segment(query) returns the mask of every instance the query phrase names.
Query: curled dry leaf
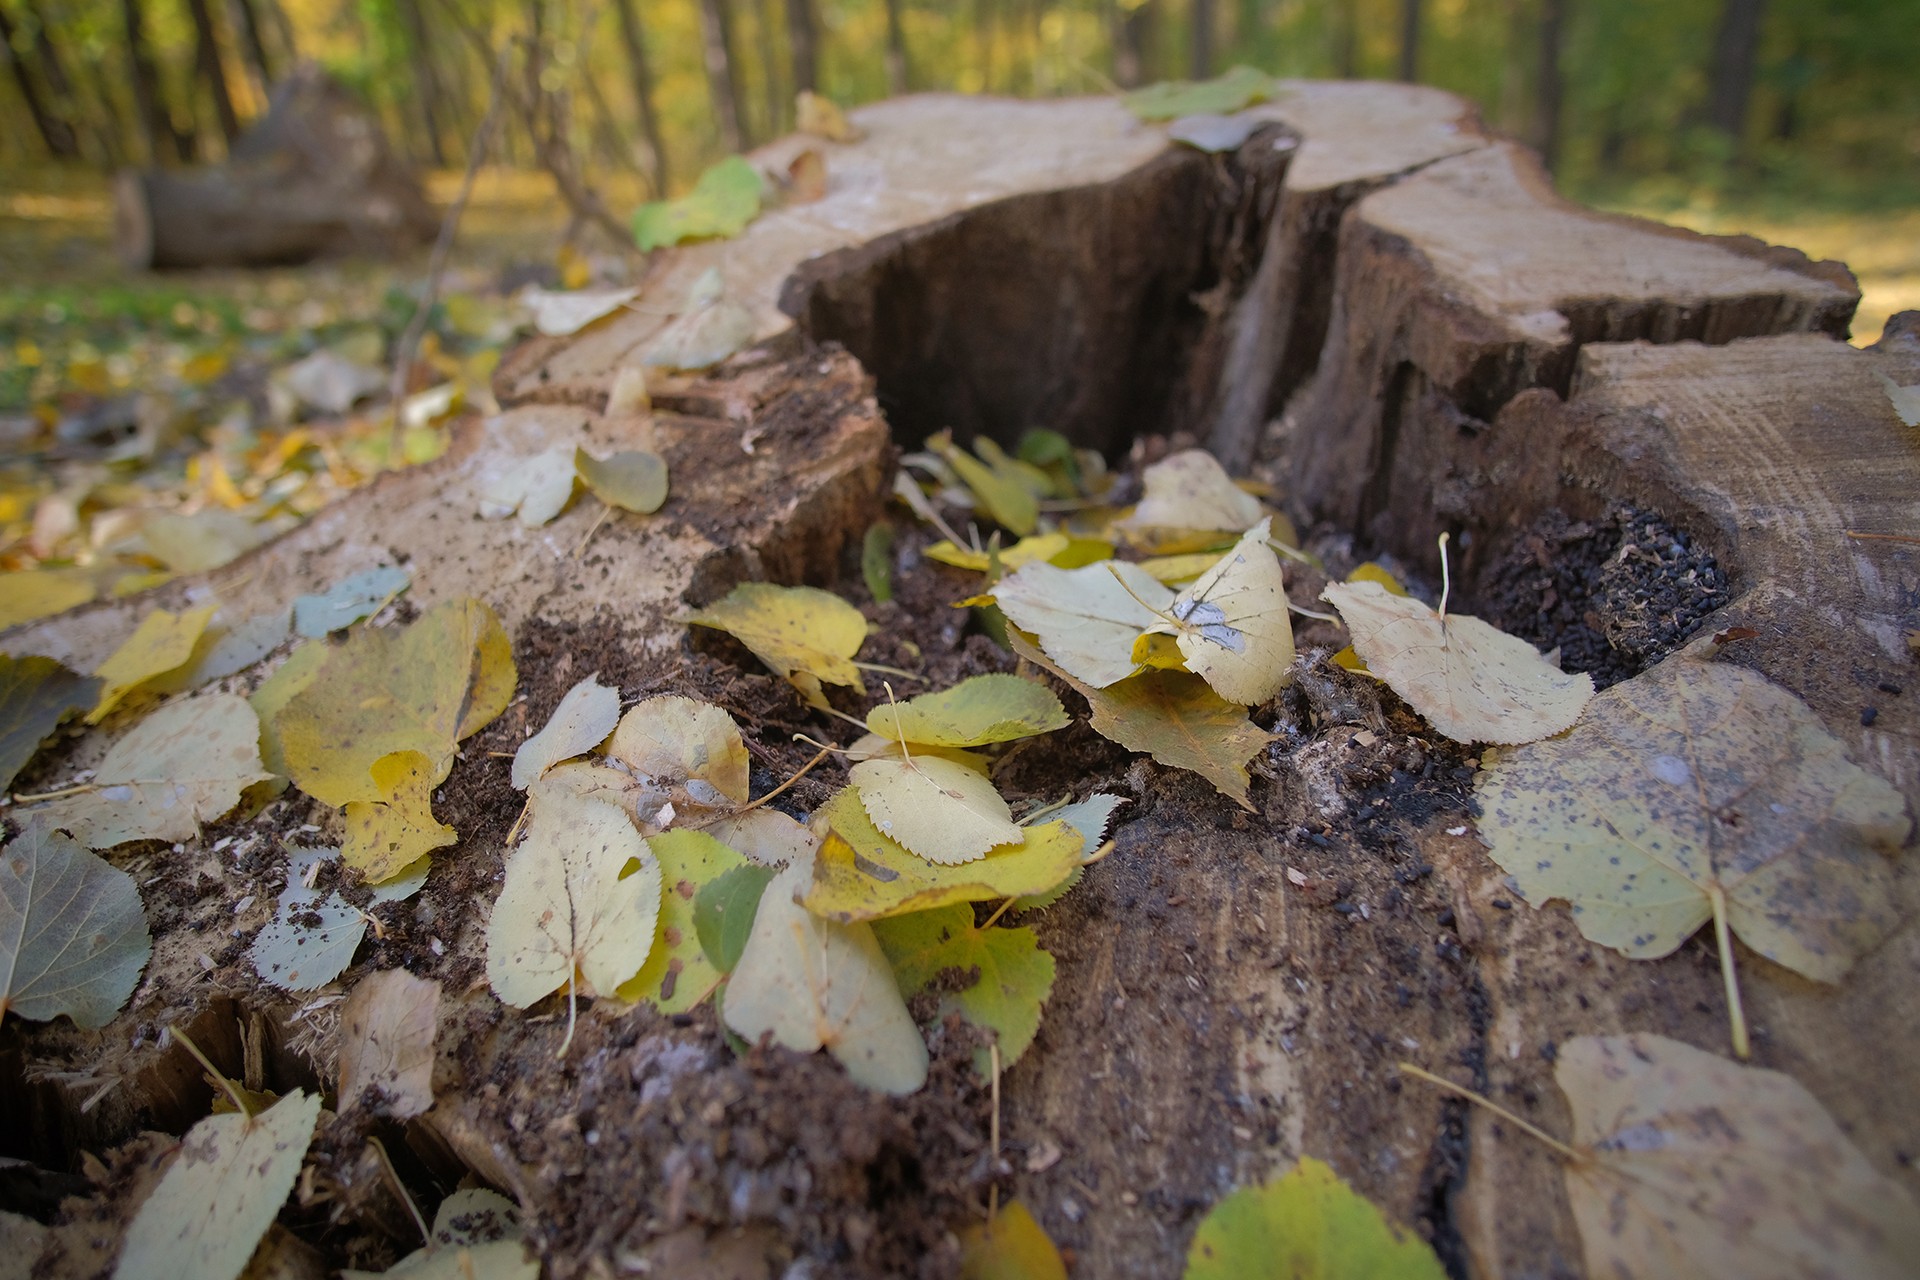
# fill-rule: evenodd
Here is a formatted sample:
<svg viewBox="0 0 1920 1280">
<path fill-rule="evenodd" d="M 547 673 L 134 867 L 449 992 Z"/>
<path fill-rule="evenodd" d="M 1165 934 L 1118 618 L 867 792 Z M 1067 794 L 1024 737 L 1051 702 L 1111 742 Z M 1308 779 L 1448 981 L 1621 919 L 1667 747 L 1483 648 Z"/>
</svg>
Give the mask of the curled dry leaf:
<svg viewBox="0 0 1920 1280">
<path fill-rule="evenodd" d="M 494 992 L 504 1003 L 523 1009 L 577 979 L 579 994 L 610 995 L 640 972 L 654 946 L 661 907 L 661 867 L 628 816 L 614 805 L 554 786 L 549 776 L 530 791 L 531 814 L 525 839 L 507 860 L 505 880 L 487 930 L 487 977 Z"/>
<path fill-rule="evenodd" d="M 1920 1209 L 1904 1187 L 1875 1170 L 1806 1088 L 1782 1073 L 1744 1066 L 1662 1036 L 1575 1037 L 1560 1048 L 1555 1076 L 1573 1111 L 1573 1153 L 1563 1172 L 1590 1275 L 1641 1278 L 1696 1276 L 1714 1280 L 1802 1280 L 1809 1277 L 1885 1280 L 1911 1276 L 1920 1252 Z"/>
<path fill-rule="evenodd" d="M 87 724 L 99 724 L 129 694 L 151 680 L 187 665 L 217 606 L 209 605 L 177 614 L 158 609 L 144 617 L 134 633 L 98 667 L 95 674 L 103 682 L 99 702 L 86 717 Z"/>
<path fill-rule="evenodd" d="M 516 683 L 510 645 L 494 611 L 476 599 L 457 599 L 437 605 L 404 629 L 356 631 L 325 660 L 325 679 L 315 679 L 288 701 L 274 721 L 294 784 L 317 799 L 336 806 L 383 799 L 370 770 L 382 756 L 416 750 L 430 759 L 434 784 L 446 778 L 458 742 L 486 725 L 505 708 Z"/>
<path fill-rule="evenodd" d="M 553 291 L 530 287 L 520 293 L 520 301 L 528 309 L 537 332 L 546 336 L 568 336 L 621 309 L 638 297 L 641 291 L 638 287 L 593 290 Z"/>
<path fill-rule="evenodd" d="M 1584 936 L 1641 960 L 1668 955 L 1710 919 L 1716 923 L 1730 998 L 1737 999 L 1728 931 L 1762 954 L 1812 978 L 1834 983 L 1897 922 L 1890 859 L 1911 829 L 1902 796 L 1889 783 L 1852 763 L 1804 702 L 1755 673 L 1736 666 L 1677 657 L 1596 697 L 1588 714 L 1569 734 L 1502 755 L 1480 779 L 1481 832 L 1529 902 L 1566 899 Z M 1735 1003 L 1736 1038 L 1744 1040 Z"/>
<path fill-rule="evenodd" d="M 1138 565 L 1114 560 L 1067 571 L 1042 562 L 1027 565 L 995 585 L 991 595 L 1011 623 L 1035 635 L 1051 666 L 1080 682 L 1098 689 L 1110 686 L 1139 670 L 1133 655 L 1135 642 L 1143 631 L 1161 621 L 1160 612 L 1170 607 L 1175 594 Z"/>
<path fill-rule="evenodd" d="M 990 674 L 971 677 L 948 689 L 873 708 L 866 717 L 869 730 L 883 738 L 911 743 L 916 749 L 922 744 L 961 748 L 1011 741 L 1067 727 L 1071 722 L 1058 698 L 1042 684 L 1010 674 Z"/>
<path fill-rule="evenodd" d="M 238 803 L 244 788 L 267 777 L 259 758 L 259 722 L 247 700 L 235 694 L 218 694 L 171 702 L 149 715 L 109 748 L 86 792 L 14 812 L 22 826 L 66 830 L 89 848 L 104 849 L 136 839 L 189 840 L 197 836 L 201 824 L 224 815 Z"/>
<path fill-rule="evenodd" d="M 864 131 L 851 124 L 840 106 L 824 96 L 809 90 L 802 90 L 796 96 L 796 131 L 838 143 L 854 143 L 865 137 Z"/>
<path fill-rule="evenodd" d="M 1192 449 L 1178 452 L 1145 468 L 1141 476 L 1145 495 L 1132 514 L 1118 523 L 1122 529 L 1170 529 L 1231 532 L 1245 531 L 1263 518 L 1259 499 L 1236 486 L 1216 458 L 1206 450 Z"/>
<path fill-rule="evenodd" d="M 995 847 L 1021 841 L 1022 830 L 1012 822 L 1010 808 L 989 780 L 973 770 L 947 760 L 931 757 L 899 760 L 875 759 L 855 764 L 849 774 L 866 811 L 879 831 L 928 861 L 950 865 L 976 860 Z"/>
<path fill-rule="evenodd" d="M 784 587 L 761 583 L 744 583 L 735 587 L 724 599 L 686 618 L 689 623 L 726 631 L 747 646 L 768 667 L 797 687 L 812 706 L 826 707 L 822 682 L 866 690 L 858 669 L 851 660 L 865 640 L 869 624 L 857 608 L 832 593 L 809 587 Z"/>
<path fill-rule="evenodd" d="M 1278 558 L 1269 546 L 1270 522 L 1262 519 L 1243 535 L 1238 544 L 1170 603 L 1167 617 L 1148 627 L 1132 651 L 1136 661 L 1146 661 L 1142 651 L 1156 635 L 1171 637 L 1187 669 L 1199 675 L 1225 700 L 1249 706 L 1261 704 L 1275 696 L 1291 681 L 1294 646 L 1284 581 Z"/>
<path fill-rule="evenodd" d="M 110 1022 L 133 990 L 152 952 L 151 938 L 135 880 L 62 834 L 29 829 L 0 850 L 0 1017 L 9 1010 L 39 1022 L 66 1015 L 83 1028 L 98 1028 Z"/>
<path fill-rule="evenodd" d="M 380 1114 L 403 1121 L 426 1112 L 433 1104 L 432 1078 L 441 989 L 438 982 L 416 977 L 403 969 L 389 969 L 362 978 L 341 1008 L 337 1103 L 342 1112 L 360 1104 L 368 1093 L 366 1104 Z"/>
<path fill-rule="evenodd" d="M 842 924 L 818 918 L 796 903 L 795 896 L 806 887 L 806 867 L 793 867 L 777 875 L 764 890 L 746 946 L 728 984 L 723 1012 L 726 1025 L 751 1043 L 769 1034 L 775 1043 L 807 1054 L 825 1046 L 858 1084 L 896 1095 L 915 1091 L 925 1082 L 929 1060 L 925 1044 L 901 997 L 892 972 L 870 926 L 863 923 Z"/>
<path fill-rule="evenodd" d="M 511 772 L 511 786 L 524 790 L 555 765 L 591 751 L 612 733 L 620 717 L 618 690 L 600 684 L 595 674 L 577 683 L 565 694 L 545 726 L 522 744 L 514 757 Z"/>
<path fill-rule="evenodd" d="M 868 818 L 856 788 L 847 788 L 830 800 L 817 817 L 828 830 L 814 858 L 804 900 L 810 912 L 844 922 L 875 919 L 962 902 L 982 901 L 1044 893 L 1061 884 L 1082 866 L 1083 844 L 1079 831 L 1059 821 L 1018 829 L 1018 842 L 992 849 L 986 857 L 959 865 L 944 866 L 927 862 L 880 832 Z"/>
<path fill-rule="evenodd" d="M 83 677 L 51 658 L 36 656 L 14 658 L 0 653 L 0 790 L 6 790 L 46 738 L 70 715 L 90 709 L 97 703 L 101 684 L 97 678 Z"/>
<path fill-rule="evenodd" d="M 1347 1186 L 1325 1163 L 1305 1156 L 1289 1173 L 1264 1185 L 1239 1189 L 1217 1203 L 1200 1225 L 1191 1244 L 1183 1280 L 1233 1280 L 1258 1275 L 1298 1277 L 1316 1280 L 1442 1280 L 1446 1273 L 1430 1246 L 1413 1232 L 1387 1219 L 1378 1208 Z"/>
<path fill-rule="evenodd" d="M 1351 634 L 1354 649 L 1371 674 L 1384 681 L 1439 732 L 1459 742 L 1509 745 L 1535 741 L 1564 731 L 1576 721 L 1593 695 L 1593 681 L 1585 673 L 1564 673 L 1546 661 L 1531 645 L 1474 617 L 1454 614 L 1442 615 L 1420 600 L 1394 594 L 1376 581 L 1329 584 L 1320 597 L 1337 607 Z"/>
<path fill-rule="evenodd" d="M 1040 946 L 1032 929 L 1021 927 L 978 928 L 971 904 L 961 903 L 884 919 L 874 923 L 874 932 L 893 969 L 903 997 L 912 998 L 948 971 L 975 975 L 972 981 L 943 997 L 943 1008 L 957 1008 L 968 1021 L 992 1034 L 999 1044 L 1002 1070 L 1016 1062 L 1031 1044 L 1040 1023 L 1041 1009 L 1052 990 L 1055 974 L 1054 958 Z M 985 1047 L 977 1051 L 975 1065 L 984 1077 L 992 1073 Z"/>
<path fill-rule="evenodd" d="M 288 1197 L 302 1164 L 320 1111 L 320 1097 L 296 1090 L 253 1117 L 237 1112 L 211 1115 L 197 1122 L 182 1139 L 178 1153 L 129 1226 L 114 1274 L 116 1280 L 151 1280 L 155 1277 L 236 1280 Z"/>
</svg>

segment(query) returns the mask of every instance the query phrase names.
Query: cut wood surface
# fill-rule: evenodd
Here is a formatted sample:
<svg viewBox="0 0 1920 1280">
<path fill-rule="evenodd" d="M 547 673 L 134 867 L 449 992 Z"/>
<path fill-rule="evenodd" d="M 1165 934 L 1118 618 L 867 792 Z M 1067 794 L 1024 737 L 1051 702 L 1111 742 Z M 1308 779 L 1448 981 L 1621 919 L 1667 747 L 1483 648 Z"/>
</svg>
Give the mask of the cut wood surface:
<svg viewBox="0 0 1920 1280">
<path fill-rule="evenodd" d="M 567 337 L 528 342 L 501 368 L 502 415 L 467 427 L 448 456 L 350 495 L 278 541 L 215 573 L 15 630 L 4 646 L 92 669 L 149 610 L 225 594 L 273 608 L 383 557 L 410 558 L 420 604 L 471 593 L 491 602 L 516 638 L 547 622 L 600 622 L 668 661 L 688 642 L 674 616 L 746 579 L 828 582 L 876 513 L 888 474 L 886 407 L 905 439 L 941 425 L 915 379 L 939 380 L 965 430 L 1067 424 L 1118 452 L 1132 432 L 1184 428 L 1273 480 L 1284 505 L 1423 565 L 1443 528 L 1465 544 L 1464 590 L 1548 511 L 1587 518 L 1623 498 L 1709 546 L 1731 580 L 1733 601 L 1706 625 L 1756 630 L 1726 652 L 1804 697 L 1854 757 L 1920 805 L 1920 682 L 1907 636 L 1920 628 L 1920 547 L 1846 533 L 1920 534 L 1920 435 L 1892 415 L 1877 376 L 1920 382 L 1920 352 L 1897 323 L 1873 352 L 1841 340 L 1857 296 L 1844 269 L 1745 240 L 1718 240 L 1581 210 L 1554 196 L 1529 153 L 1486 134 L 1459 99 L 1408 86 L 1294 84 L 1259 112 L 1275 125 L 1227 157 L 1179 151 L 1108 99 L 1026 104 L 928 95 L 855 111 L 866 142 L 783 139 L 755 155 L 775 169 L 806 145 L 827 153 L 828 198 L 763 216 L 739 238 L 659 254 L 643 298 L 669 310 L 708 266 L 755 312 L 764 345 L 699 378 L 670 380 L 653 420 L 603 413 L 610 382 L 664 321 L 646 305 Z M 1651 1031 L 1724 1054 L 1727 1027 L 1711 948 L 1635 963 L 1583 940 L 1564 908 L 1520 904 L 1476 835 L 1463 786 L 1408 797 L 1431 760 L 1407 740 L 1360 755 L 1381 727 L 1342 720 L 1336 689 L 1314 740 L 1254 758 L 1259 815 L 1244 815 L 1189 775 L 1123 762 L 1105 785 L 1128 793 L 1112 855 L 1054 909 L 1030 917 L 1058 970 L 1034 1048 L 1005 1078 L 1002 1121 L 1022 1198 L 1087 1277 L 1172 1276 L 1204 1210 L 1228 1190 L 1313 1154 L 1473 1276 L 1582 1275 L 1582 1253 L 1551 1154 L 1395 1072 L 1402 1058 L 1448 1073 L 1563 1136 L 1569 1117 L 1552 1079 L 1553 1047 L 1573 1034 Z M 546 1071 L 560 1029 L 502 1017 L 490 995 L 448 989 L 442 1061 L 493 1092 L 442 1090 L 416 1141 L 521 1198 L 555 1275 L 605 1275 L 704 1248 L 744 1250 L 761 1275 L 792 1260 L 781 1212 L 748 1197 L 742 1221 L 692 1171 L 661 1170 L 662 1198 L 635 1209 L 602 1177 L 578 1116 L 614 1116 L 644 1084 L 693 1116 L 744 1104 L 684 1065 L 712 1049 L 699 1029 L 649 1022 L 644 1039 Z M 1919 1192 L 1920 868 L 1906 849 L 1896 888 L 1904 925 L 1836 988 L 1805 981 L 1742 950 L 1756 1060 L 1806 1084 L 1880 1170 Z M 57 1048 L 130 1081 L 82 1116 L 84 1085 L 36 1084 L 40 1123 L 96 1146 L 168 1114 L 182 1063 L 127 1046 L 132 1025 L 208 1016 L 216 998 L 291 1013 L 232 969 L 207 975 L 190 929 L 164 936 L 135 1005 L 90 1049 L 68 1037 Z M 588 501 L 540 531 L 474 517 L 489 476 L 554 443 L 629 448 L 655 431 L 673 493 L 656 517 L 616 516 L 577 552 L 599 511 Z M 994 338 L 1085 323 L 1097 344 Z M 505 822 L 469 838 L 461 856 L 498 856 Z M 873 1102 L 876 1132 L 908 1103 Z M 1126 407 L 1097 381 L 1131 376 Z"/>
</svg>

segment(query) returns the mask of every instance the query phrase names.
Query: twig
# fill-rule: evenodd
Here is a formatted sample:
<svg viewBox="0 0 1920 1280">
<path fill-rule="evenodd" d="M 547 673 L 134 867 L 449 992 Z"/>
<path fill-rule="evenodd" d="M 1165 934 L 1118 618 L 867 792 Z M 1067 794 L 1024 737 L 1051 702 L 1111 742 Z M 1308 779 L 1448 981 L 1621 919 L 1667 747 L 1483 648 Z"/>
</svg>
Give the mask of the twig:
<svg viewBox="0 0 1920 1280">
<path fill-rule="evenodd" d="M 415 1201 L 403 1183 L 382 1142 L 376 1137 L 370 1136 L 367 1141 L 375 1153 L 379 1163 L 407 1209 L 422 1237 L 424 1244 L 430 1247 L 433 1243 L 432 1233 Z"/>
<path fill-rule="evenodd" d="M 466 208 L 497 123 L 508 61 L 511 53 L 510 43 L 496 54 L 488 106 L 469 148 L 467 165 L 458 194 L 444 216 L 430 259 L 425 289 L 397 347 L 394 367 L 389 388 L 392 423 L 388 458 L 390 469 L 399 469 L 403 456 L 404 423 L 403 400 L 408 376 L 432 310 L 436 303 L 457 227 Z"/>
</svg>

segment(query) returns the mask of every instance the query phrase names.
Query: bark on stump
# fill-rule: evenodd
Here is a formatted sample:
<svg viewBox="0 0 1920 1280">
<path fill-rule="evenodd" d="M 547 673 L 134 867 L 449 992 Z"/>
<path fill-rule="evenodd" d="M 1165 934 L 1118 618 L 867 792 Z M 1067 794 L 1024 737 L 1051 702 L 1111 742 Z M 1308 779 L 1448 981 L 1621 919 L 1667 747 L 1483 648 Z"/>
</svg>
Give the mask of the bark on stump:
<svg viewBox="0 0 1920 1280">
<path fill-rule="evenodd" d="M 238 139 L 226 164 L 178 170 L 122 170 L 115 182 L 116 243 L 123 261 L 133 269 L 270 266 L 298 263 L 333 254 L 370 251 L 389 252 L 427 241 L 439 224 L 413 173 L 392 154 L 376 119 L 314 65 L 306 65 L 276 88 L 267 114 Z"/>
<path fill-rule="evenodd" d="M 237 582 L 251 612 L 324 587 L 390 549 L 412 557 L 418 603 L 478 593 L 510 628 L 611 616 L 631 644 L 670 655 L 688 642 L 674 616 L 746 579 L 825 581 L 881 506 L 891 427 L 903 443 L 941 424 L 1002 435 L 1043 424 L 1118 451 L 1135 431 L 1189 429 L 1275 481 L 1287 504 L 1422 564 L 1443 527 L 1466 548 L 1465 588 L 1545 511 L 1583 516 L 1628 499 L 1706 543 L 1731 578 L 1734 601 L 1705 624 L 1759 630 L 1738 658 L 1803 696 L 1854 757 L 1920 802 L 1920 698 L 1867 695 L 1877 683 L 1916 685 L 1905 634 L 1920 627 L 1920 554 L 1844 533 L 1920 533 L 1920 441 L 1890 413 L 1876 375 L 1920 382 L 1920 341 L 1899 324 L 1870 352 L 1840 340 L 1858 296 L 1844 268 L 1746 240 L 1709 238 L 1578 209 L 1555 197 L 1530 154 L 1484 132 L 1461 101 L 1419 87 L 1298 83 L 1259 113 L 1273 124 L 1231 157 L 1178 151 L 1111 102 L 908 98 L 855 112 L 869 139 L 849 147 L 784 139 L 757 155 L 777 170 L 803 145 L 827 151 L 828 198 L 763 216 L 739 239 L 665 253 L 647 287 L 665 307 L 709 266 L 758 314 L 762 346 L 708 376 L 665 387 L 654 424 L 604 412 L 609 383 L 663 323 L 652 311 L 628 311 L 572 337 L 529 342 L 502 365 L 500 417 L 468 428 L 445 459 L 382 479 L 226 570 L 19 629 L 5 644 L 91 669 L 156 605 L 175 607 Z M 1396 1059 L 1471 1070 L 1494 1097 L 1558 1133 L 1569 1127 L 1546 1047 L 1574 1034 L 1647 1030 L 1726 1052 L 1718 968 L 1693 946 L 1659 962 L 1632 962 L 1582 940 L 1563 908 L 1496 910 L 1504 881 L 1456 806 L 1395 829 L 1392 865 L 1433 869 L 1361 921 L 1288 882 L 1296 863 L 1378 884 L 1387 852 L 1307 841 L 1308 825 L 1345 802 L 1314 779 L 1337 778 L 1348 728 L 1256 787 L 1263 814 L 1250 820 L 1191 778 L 1138 762 L 1105 783 L 1133 794 L 1116 853 L 1036 925 L 1059 973 L 1034 1049 L 1006 1078 L 1004 1129 L 1014 1143 L 1062 1147 L 1060 1162 L 1019 1177 L 1019 1192 L 1087 1277 L 1174 1276 L 1200 1213 L 1228 1189 L 1315 1154 L 1475 1276 L 1580 1275 L 1582 1254 L 1551 1155 L 1431 1091 L 1398 1086 Z M 1808 982 L 1742 951 L 1756 1059 L 1808 1086 L 1881 1170 L 1920 1191 L 1908 1154 L 1920 1148 L 1920 866 L 1908 849 L 1898 867 L 1902 927 L 1836 988 Z M 757 1275 L 785 1265 L 771 1215 L 735 1233 L 723 1208 L 664 1221 L 579 1190 L 597 1159 L 574 1132 L 530 1132 L 513 1099 L 597 1097 L 596 1072 L 643 1071 L 625 1058 L 514 1083 L 493 1104 L 450 1088 L 415 1136 L 518 1196 L 534 1221 L 584 1221 L 548 1274 L 604 1274 L 685 1248 L 744 1248 Z M 93 1146 L 185 1115 L 185 1059 L 126 1049 L 128 1027 L 198 1017 L 210 1050 L 235 1055 L 234 1008 L 285 1018 L 289 1006 L 235 967 L 203 974 L 190 940 L 161 945 L 136 1005 L 89 1051 L 52 1032 L 12 1032 L 14 1053 L 50 1043 L 128 1081 L 83 1115 L 83 1084 L 38 1083 L 8 1125 L 46 1147 Z M 675 493 L 658 517 L 611 520 L 581 561 L 571 553 L 598 514 L 583 503 L 544 531 L 472 517 L 488 478 L 536 449 L 575 440 L 613 448 L 659 431 Z M 440 1054 L 448 1071 L 526 1062 L 533 1031 L 482 992 L 449 998 Z M 703 1033 L 660 1023 L 646 1045 L 690 1044 Z"/>
</svg>

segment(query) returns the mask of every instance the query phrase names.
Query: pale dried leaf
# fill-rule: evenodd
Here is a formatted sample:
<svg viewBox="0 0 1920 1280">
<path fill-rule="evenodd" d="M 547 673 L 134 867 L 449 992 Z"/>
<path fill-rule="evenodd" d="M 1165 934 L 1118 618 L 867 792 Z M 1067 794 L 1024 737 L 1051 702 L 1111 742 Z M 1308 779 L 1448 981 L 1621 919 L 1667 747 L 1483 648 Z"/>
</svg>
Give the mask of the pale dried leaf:
<svg viewBox="0 0 1920 1280">
<path fill-rule="evenodd" d="M 1217 459 L 1204 449 L 1183 450 L 1143 469 L 1144 497 L 1130 516 L 1120 522 L 1121 528 L 1138 529 L 1164 528 L 1227 532 L 1244 531 L 1262 518 L 1259 500 L 1235 485 Z"/>
<path fill-rule="evenodd" d="M 1269 545 L 1270 521 L 1262 519 L 1243 535 L 1237 545 L 1175 598 L 1167 610 L 1172 620 L 1157 620 L 1144 634 L 1172 636 L 1187 669 L 1201 676 L 1216 693 L 1230 702 L 1253 707 L 1274 698 L 1291 680 L 1294 649 L 1287 596 L 1280 561 Z M 1143 656 L 1137 644 L 1133 657 Z"/>
<path fill-rule="evenodd" d="M 1137 565 L 1113 560 L 1066 571 L 1045 563 L 1028 564 L 993 587 L 992 596 L 1008 619 L 1022 629 L 1034 633 L 1047 656 L 1069 675 L 1097 689 L 1112 685 L 1137 671 L 1133 645 L 1143 631 L 1161 620 L 1159 612 L 1172 604 L 1174 593 Z"/>
<path fill-rule="evenodd" d="M 1012 821 L 1010 808 L 988 779 L 962 765 L 934 757 L 905 760 L 876 759 L 855 764 L 849 775 L 859 792 L 865 810 L 879 831 L 930 862 L 952 865 L 983 857 L 995 846 L 1021 842 L 1024 833 Z"/>
<path fill-rule="evenodd" d="M 600 684 L 595 675 L 578 682 L 564 696 L 545 726 L 522 744 L 514 756 L 510 781 L 516 789 L 524 790 L 556 764 L 587 753 L 609 736 L 620 718 L 618 690 Z"/>
<path fill-rule="evenodd" d="M 663 695 L 642 700 L 622 716 L 607 749 L 608 758 L 622 764 L 636 776 L 668 789 L 679 788 L 693 804 L 710 809 L 742 805 L 749 799 L 749 757 L 737 725 L 724 709 L 683 696 Z"/>
<path fill-rule="evenodd" d="M 340 851 L 331 847 L 290 848 L 287 878 L 272 919 L 261 928 L 248 952 L 255 971 L 266 981 L 288 991 L 308 991 L 326 985 L 347 968 L 367 930 L 367 917 L 336 891 L 323 896 L 311 885 L 319 864 L 336 860 Z"/>
<path fill-rule="evenodd" d="M 135 880 L 63 835 L 30 828 L 0 850 L 0 1015 L 9 1010 L 31 1020 L 46 1021 L 65 1014 L 84 1029 L 108 1024 L 132 992 L 152 952 L 151 939 Z"/>
<path fill-rule="evenodd" d="M 378 1112 L 400 1122 L 424 1113 L 433 1105 L 432 1075 L 441 991 L 439 982 L 415 977 L 403 969 L 389 969 L 366 976 L 354 987 L 341 1009 L 337 1100 L 342 1111 L 360 1103 L 364 1094 L 375 1093 L 367 1103 Z"/>
</svg>

